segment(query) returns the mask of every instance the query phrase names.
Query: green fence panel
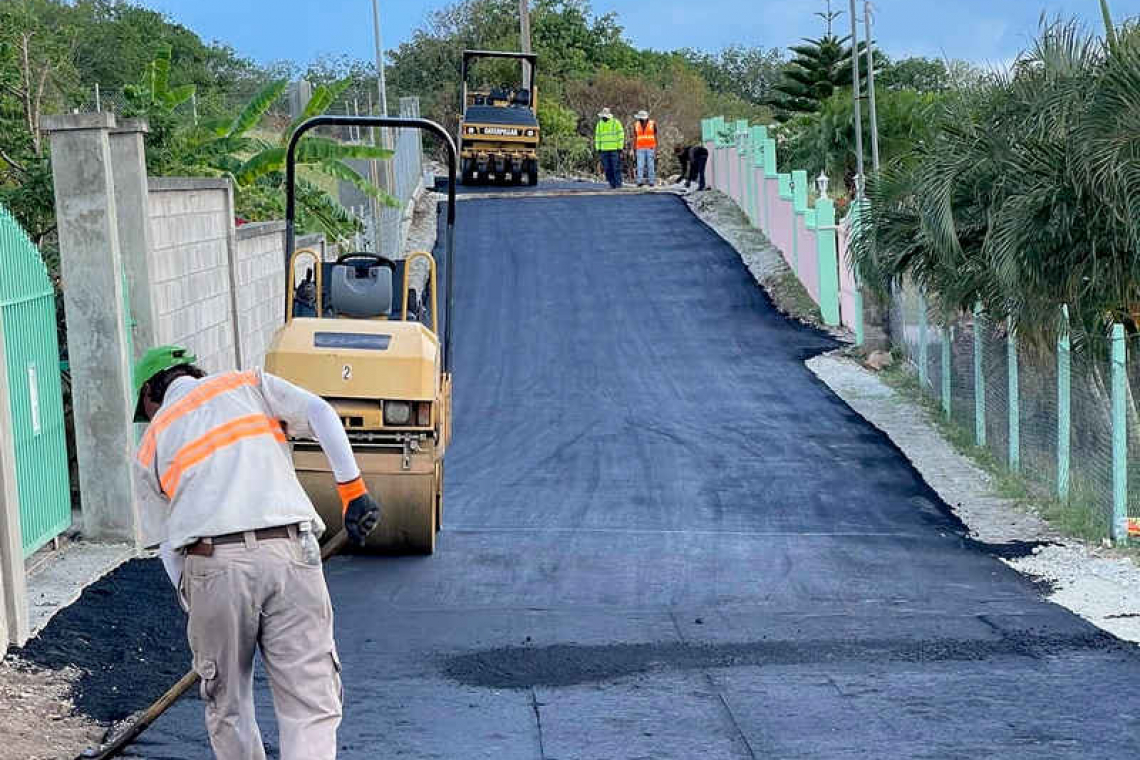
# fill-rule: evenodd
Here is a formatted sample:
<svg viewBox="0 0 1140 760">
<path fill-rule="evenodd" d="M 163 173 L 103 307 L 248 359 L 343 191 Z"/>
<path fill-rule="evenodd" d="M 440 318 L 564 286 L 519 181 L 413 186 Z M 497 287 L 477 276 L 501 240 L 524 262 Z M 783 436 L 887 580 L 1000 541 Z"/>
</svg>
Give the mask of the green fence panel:
<svg viewBox="0 0 1140 760">
<path fill-rule="evenodd" d="M 15 451 L 16 479 L 23 552 L 28 556 L 68 528 L 71 523 L 70 490 L 57 334 L 54 290 L 38 251 L 9 212 L 0 205 L 0 326 L 4 339 L 3 369 L 7 372 Z"/>
</svg>

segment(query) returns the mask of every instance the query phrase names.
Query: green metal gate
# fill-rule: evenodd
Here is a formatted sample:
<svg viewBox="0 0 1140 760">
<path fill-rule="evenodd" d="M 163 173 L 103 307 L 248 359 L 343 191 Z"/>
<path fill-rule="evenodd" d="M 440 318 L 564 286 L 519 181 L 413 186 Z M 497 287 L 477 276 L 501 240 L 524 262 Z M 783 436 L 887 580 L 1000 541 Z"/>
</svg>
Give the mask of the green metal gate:
<svg viewBox="0 0 1140 760">
<path fill-rule="evenodd" d="M 68 528 L 71 523 L 71 504 L 56 322 L 55 299 L 52 284 L 37 249 L 6 209 L 0 205 L 0 328 L 3 332 L 2 370 L 6 369 L 15 448 L 16 479 L 23 548 L 26 557 Z"/>
</svg>

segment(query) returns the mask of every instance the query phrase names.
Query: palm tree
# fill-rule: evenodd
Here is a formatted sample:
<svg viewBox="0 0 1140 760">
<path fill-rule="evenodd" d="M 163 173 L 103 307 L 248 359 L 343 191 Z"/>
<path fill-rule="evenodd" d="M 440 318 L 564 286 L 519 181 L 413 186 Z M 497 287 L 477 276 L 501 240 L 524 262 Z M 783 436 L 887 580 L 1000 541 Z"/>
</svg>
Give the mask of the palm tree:
<svg viewBox="0 0 1140 760">
<path fill-rule="evenodd" d="M 992 319 L 1010 318 L 1022 339 L 1050 344 L 1057 331 L 1060 305 L 1068 305 L 1077 347 L 1094 346 L 1100 355 L 1109 323 L 1122 320 L 1135 332 L 1140 304 L 1140 143 L 1140 33 L 1134 26 L 1112 31 L 1100 40 L 1073 23 L 1045 24 L 1034 46 L 1019 58 L 1013 72 L 948 99 L 937 118 L 934 137 L 918 147 L 912 163 L 886 167 L 880 178 L 869 185 L 871 208 L 853 243 L 857 265 L 865 280 L 885 289 L 901 277 L 913 280 L 950 315 L 979 301 Z"/>
</svg>

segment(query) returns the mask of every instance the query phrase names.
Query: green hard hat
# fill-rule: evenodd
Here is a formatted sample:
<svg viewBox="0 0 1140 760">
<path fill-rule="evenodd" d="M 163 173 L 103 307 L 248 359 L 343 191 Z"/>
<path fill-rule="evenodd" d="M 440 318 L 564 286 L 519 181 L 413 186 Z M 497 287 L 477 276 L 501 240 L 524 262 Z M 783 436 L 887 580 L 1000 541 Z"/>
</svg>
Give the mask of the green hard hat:
<svg viewBox="0 0 1140 760">
<path fill-rule="evenodd" d="M 198 359 L 183 346 L 166 345 L 150 348 L 136 364 L 133 372 L 134 392 L 136 399 L 135 422 L 146 422 L 146 417 L 143 411 L 141 392 L 144 385 L 150 380 L 162 372 L 173 367 L 192 364 Z"/>
</svg>

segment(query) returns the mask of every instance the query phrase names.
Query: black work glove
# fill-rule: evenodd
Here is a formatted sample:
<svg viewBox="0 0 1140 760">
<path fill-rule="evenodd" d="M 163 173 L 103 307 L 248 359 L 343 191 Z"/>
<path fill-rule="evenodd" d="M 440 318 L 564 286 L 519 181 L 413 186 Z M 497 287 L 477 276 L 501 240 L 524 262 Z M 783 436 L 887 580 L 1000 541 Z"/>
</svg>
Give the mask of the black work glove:
<svg viewBox="0 0 1140 760">
<path fill-rule="evenodd" d="M 377 526 L 381 517 L 381 508 L 378 502 L 370 495 L 366 493 L 350 502 L 345 514 L 344 525 L 349 537 L 359 545 L 364 546 L 369 535 Z"/>
<path fill-rule="evenodd" d="M 344 503 L 344 527 L 350 539 L 360 546 L 364 546 L 368 536 L 377 526 L 381 517 L 381 508 L 378 502 L 365 490 L 362 478 L 346 484 L 337 484 Z"/>
</svg>

